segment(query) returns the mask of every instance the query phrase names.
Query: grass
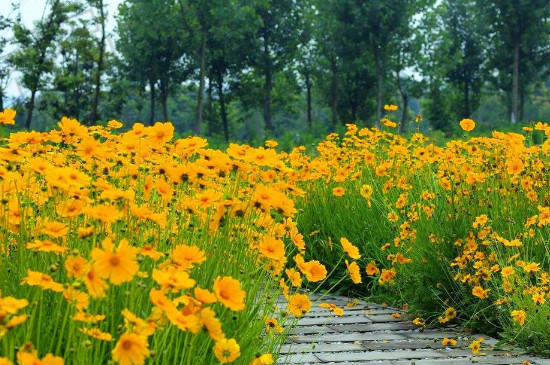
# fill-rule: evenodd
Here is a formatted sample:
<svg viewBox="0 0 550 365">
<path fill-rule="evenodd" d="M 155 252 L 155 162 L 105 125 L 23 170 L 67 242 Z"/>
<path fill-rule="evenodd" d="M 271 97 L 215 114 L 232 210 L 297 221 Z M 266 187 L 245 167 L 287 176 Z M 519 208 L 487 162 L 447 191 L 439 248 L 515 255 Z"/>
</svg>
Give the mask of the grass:
<svg viewBox="0 0 550 365">
<path fill-rule="evenodd" d="M 404 137 L 387 130 L 348 128 L 344 135 L 330 134 L 311 154 L 299 146 L 283 153 L 275 141 L 267 141 L 265 147 L 230 144 L 224 151 L 209 148 L 205 139 L 194 137 L 174 139 L 174 127 L 166 122 L 147 127 L 136 123 L 128 132 L 117 133 L 120 123 L 113 121 L 106 126 L 86 127 L 64 117 L 57 130 L 46 133 L 18 132 L 1 141 L 0 280 L 0 359 L 6 362 L 38 361 L 77 364 L 93 361 L 127 364 L 184 364 L 207 363 L 272 364 L 296 317 L 307 314 L 313 304 L 302 289 L 343 293 L 407 306 L 429 326 L 455 323 L 488 333 L 546 355 L 548 346 L 549 286 L 548 226 L 550 217 L 547 171 L 550 164 L 548 142 L 535 146 L 530 134 L 497 133 L 492 137 L 465 137 L 437 144 L 418 133 Z M 275 305 L 282 294 L 289 301 L 283 310 Z M 550 134 L 548 125 L 538 124 L 539 133 Z"/>
</svg>

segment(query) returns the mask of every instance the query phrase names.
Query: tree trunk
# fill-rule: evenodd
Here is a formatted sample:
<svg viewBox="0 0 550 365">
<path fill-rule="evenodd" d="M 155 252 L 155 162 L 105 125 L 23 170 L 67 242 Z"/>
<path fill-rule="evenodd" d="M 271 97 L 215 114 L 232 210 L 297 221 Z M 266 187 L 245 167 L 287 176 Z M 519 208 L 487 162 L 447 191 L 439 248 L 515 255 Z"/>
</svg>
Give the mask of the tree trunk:
<svg viewBox="0 0 550 365">
<path fill-rule="evenodd" d="M 517 123 L 518 101 L 518 89 L 519 67 L 519 50 L 520 46 L 519 41 L 516 41 L 514 45 L 513 52 L 513 69 L 512 92 L 512 108 L 511 123 Z"/>
<path fill-rule="evenodd" d="M 155 85 L 154 81 L 150 78 L 150 112 L 149 125 L 153 125 L 154 124 L 155 112 Z"/>
<path fill-rule="evenodd" d="M 218 99 L 219 97 L 220 109 L 221 119 L 224 133 L 225 141 L 229 142 L 228 120 L 227 115 L 225 97 L 223 90 L 223 76 L 221 72 L 218 72 L 217 77 Z"/>
<path fill-rule="evenodd" d="M 338 123 L 338 85 L 337 64 L 334 55 L 331 59 L 331 72 L 332 76 L 331 89 L 331 101 L 332 123 L 334 129 Z"/>
<path fill-rule="evenodd" d="M 310 72 L 308 70 L 305 74 L 306 88 L 307 110 L 307 124 L 310 132 L 312 132 L 312 102 L 311 87 L 312 89 Z"/>
<path fill-rule="evenodd" d="M 470 91 L 469 84 L 470 83 L 466 82 L 464 84 L 464 113 L 463 118 L 470 118 L 470 108 L 469 97 Z"/>
<path fill-rule="evenodd" d="M 272 120 L 271 99 L 271 95 L 273 84 L 272 78 L 271 61 L 271 56 L 269 55 L 268 42 L 267 40 L 264 40 L 264 52 L 265 72 L 264 95 L 264 116 L 265 128 L 267 132 L 273 130 Z"/>
<path fill-rule="evenodd" d="M 0 111 L 3 111 L 4 109 L 4 91 L 0 86 Z"/>
<path fill-rule="evenodd" d="M 521 123 L 524 119 L 524 114 L 525 96 L 525 92 L 524 87 L 521 87 L 519 91 L 520 96 L 519 99 L 520 104 L 519 111 L 519 122 Z"/>
<path fill-rule="evenodd" d="M 404 133 L 406 132 L 406 123 L 408 111 L 408 93 L 404 90 L 401 94 L 403 106 L 401 121 L 401 132 Z"/>
<path fill-rule="evenodd" d="M 28 105 L 25 126 L 27 130 L 30 130 L 31 126 L 32 119 L 35 103 L 35 98 L 37 90 L 38 89 L 32 89 L 30 99 Z"/>
<path fill-rule="evenodd" d="M 382 69 L 379 51 L 377 49 L 375 52 L 375 67 L 377 83 L 376 92 L 376 118 L 375 122 L 378 127 L 380 126 L 380 120 L 382 117 Z"/>
<path fill-rule="evenodd" d="M 99 44 L 99 54 L 95 78 L 95 83 L 93 99 L 92 108 L 91 118 L 90 123 L 95 124 L 99 120 L 99 116 L 98 109 L 100 94 L 101 86 L 101 76 L 103 71 L 104 63 L 104 57 L 106 37 L 105 24 L 105 17 L 103 0 L 99 0 L 98 5 L 100 13 L 101 31 L 101 38 Z"/>
<path fill-rule="evenodd" d="M 215 124 L 215 122 L 213 106 L 213 86 L 211 81 L 209 77 L 209 79 L 207 91 L 208 100 L 207 105 L 207 109 L 206 117 L 208 126 L 207 131 L 207 136 L 212 136 L 214 132 L 215 128 L 214 122 Z"/>
<path fill-rule="evenodd" d="M 164 94 L 164 92 L 161 96 L 161 102 L 163 117 L 163 121 L 167 122 L 169 120 L 168 118 L 167 99 L 167 94 Z"/>
<path fill-rule="evenodd" d="M 201 29 L 201 41 L 199 53 L 200 53 L 199 68 L 199 87 L 197 101 L 196 123 L 195 125 L 194 132 L 198 135 L 201 133 L 203 121 L 203 108 L 204 100 L 205 78 L 205 69 L 206 67 L 205 63 L 206 43 L 206 33 L 204 29 Z"/>
<path fill-rule="evenodd" d="M 166 80 L 161 79 L 159 87 L 160 87 L 160 94 L 162 111 L 163 117 L 163 121 L 166 122 L 168 121 L 168 111 L 167 107 L 168 91 Z"/>
</svg>

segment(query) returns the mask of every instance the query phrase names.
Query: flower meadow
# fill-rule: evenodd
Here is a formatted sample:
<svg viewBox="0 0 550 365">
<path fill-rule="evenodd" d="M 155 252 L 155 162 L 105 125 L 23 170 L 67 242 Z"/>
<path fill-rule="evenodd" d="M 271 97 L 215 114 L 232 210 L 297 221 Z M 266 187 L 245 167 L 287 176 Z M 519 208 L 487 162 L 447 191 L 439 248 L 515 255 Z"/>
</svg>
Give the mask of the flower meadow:
<svg viewBox="0 0 550 365">
<path fill-rule="evenodd" d="M 463 119 L 464 138 L 437 145 L 419 132 L 404 137 L 394 133 L 390 115 L 382 120 L 383 129 L 348 126 L 344 135 L 330 134 L 309 154 L 300 146 L 289 152 L 280 151 L 271 139 L 262 147 L 232 144 L 224 151 L 208 148 L 208 140 L 198 137 L 175 139 L 171 123 L 137 124 L 120 133 L 121 123 L 113 120 L 105 126 L 85 126 L 73 119 L 63 118 L 52 132 L 14 132 L 0 142 L 1 223 L 0 228 L 0 364 L 206 364 L 210 363 L 271 364 L 295 321 L 317 305 L 338 316 L 347 310 L 328 302 L 311 302 L 308 291 L 337 292 L 402 305 L 416 315 L 417 326 L 459 325 L 497 334 L 504 340 L 543 353 L 550 346 L 549 197 L 550 140 L 534 145 L 534 134 L 550 137 L 550 126 L 541 122 L 525 128 L 523 134 L 494 132 L 492 137 L 468 137 L 476 122 Z M 0 113 L 0 124 L 13 124 L 14 111 Z M 288 304 L 277 307 L 282 296 Z M 471 344 L 475 353 L 483 345 Z"/>
</svg>

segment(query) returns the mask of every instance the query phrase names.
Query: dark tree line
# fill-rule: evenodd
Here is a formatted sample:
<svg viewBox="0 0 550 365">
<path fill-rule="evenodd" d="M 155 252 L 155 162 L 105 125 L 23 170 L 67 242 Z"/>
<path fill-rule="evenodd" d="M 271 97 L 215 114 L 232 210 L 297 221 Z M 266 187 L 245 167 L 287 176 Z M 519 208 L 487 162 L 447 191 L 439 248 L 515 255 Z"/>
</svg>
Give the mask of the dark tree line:
<svg viewBox="0 0 550 365">
<path fill-rule="evenodd" d="M 497 96 L 511 123 L 524 122 L 525 106 L 536 96 L 550 102 L 546 89 L 550 65 L 550 5 L 547 0 L 335 0 L 125 0 L 115 14 L 117 24 L 112 35 L 105 29 L 108 16 L 104 0 L 48 0 L 44 17 L 28 28 L 18 19 L 0 19 L 0 46 L 7 46 L 7 29 L 12 32 L 15 51 L 8 56 L 0 54 L 0 107 L 6 104 L 5 88 L 11 71 L 17 71 L 28 94 L 25 99 L 16 101 L 26 128 L 46 128 L 46 117 L 35 119 L 35 112 L 53 118 L 68 115 L 89 124 L 108 119 L 129 116 L 152 123 L 158 120 L 184 119 L 177 125 L 181 133 L 188 129 L 198 134 L 219 135 L 227 140 L 246 129 L 247 133 L 257 127 L 269 134 L 285 132 L 302 124 L 301 131 L 333 130 L 343 123 L 358 122 L 374 126 L 384 114 L 383 105 L 389 102 L 399 104 L 402 131 L 419 111 L 434 128 L 450 132 L 457 119 L 474 116 L 487 96 Z M 111 52 L 106 45 L 109 35 L 115 39 L 116 52 Z M 82 16 L 85 9 L 94 9 L 93 20 Z"/>
</svg>

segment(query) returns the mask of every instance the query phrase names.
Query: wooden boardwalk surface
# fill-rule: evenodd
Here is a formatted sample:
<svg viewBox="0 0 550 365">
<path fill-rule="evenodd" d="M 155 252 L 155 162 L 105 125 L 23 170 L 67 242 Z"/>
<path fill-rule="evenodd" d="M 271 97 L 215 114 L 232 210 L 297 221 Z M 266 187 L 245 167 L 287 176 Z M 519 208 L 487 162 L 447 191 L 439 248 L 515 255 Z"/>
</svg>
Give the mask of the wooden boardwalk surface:
<svg viewBox="0 0 550 365">
<path fill-rule="evenodd" d="M 495 348 L 497 340 L 483 335 L 464 334 L 452 328 L 421 330 L 411 322 L 411 318 L 407 318 L 404 311 L 389 307 L 359 301 L 356 306 L 349 308 L 345 306 L 350 299 L 339 296 L 324 296 L 321 301 L 335 304 L 344 309 L 344 316 L 337 317 L 327 309 L 318 307 L 320 295 L 311 295 L 313 305 L 310 313 L 299 321 L 282 349 L 278 364 L 368 364 L 390 364 L 401 365 L 407 364 L 428 365 L 495 364 L 525 364 L 550 365 L 550 360 L 538 358 L 524 353 L 520 350 L 511 348 Z M 470 341 L 484 337 L 480 354 L 475 356 L 469 347 Z M 458 340 L 456 346 L 443 346 L 442 341 L 446 337 Z M 401 317 L 395 319 L 394 313 L 400 313 Z"/>
</svg>

